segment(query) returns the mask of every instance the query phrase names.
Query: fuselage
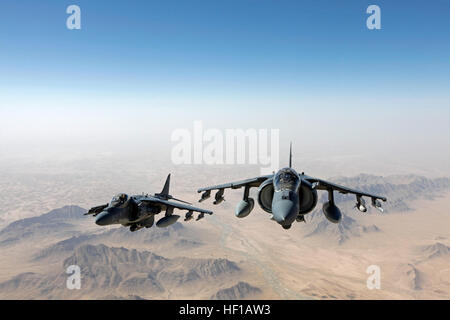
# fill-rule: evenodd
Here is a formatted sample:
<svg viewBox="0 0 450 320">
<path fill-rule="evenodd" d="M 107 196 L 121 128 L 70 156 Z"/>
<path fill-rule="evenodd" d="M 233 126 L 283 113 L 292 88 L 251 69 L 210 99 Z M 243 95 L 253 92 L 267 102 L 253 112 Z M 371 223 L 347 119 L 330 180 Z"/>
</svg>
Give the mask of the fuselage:
<svg viewBox="0 0 450 320">
<path fill-rule="evenodd" d="M 283 168 L 276 173 L 273 179 L 273 184 L 274 190 L 272 202 L 272 212 L 274 220 L 285 228 L 289 228 L 298 216 L 300 209 L 299 188 L 301 183 L 301 179 L 296 171 L 291 168 Z"/>
<path fill-rule="evenodd" d="M 104 209 L 96 218 L 95 223 L 102 226 L 107 225 L 120 224 L 126 226 L 134 224 L 142 224 L 143 227 L 147 224 L 143 223 L 148 219 L 153 217 L 153 215 L 158 213 L 162 210 L 158 207 L 151 207 L 140 205 L 139 198 L 142 196 L 128 196 L 125 194 L 120 194 L 113 197 L 107 208 Z M 149 223 L 153 224 L 153 221 L 147 221 Z"/>
<path fill-rule="evenodd" d="M 119 208 L 121 207 L 108 207 L 105 209 L 99 214 L 96 217 L 95 223 L 102 226 L 106 225 L 119 224 L 123 224 L 125 225 L 130 222 L 129 215 L 129 208 L 127 207 Z"/>
</svg>

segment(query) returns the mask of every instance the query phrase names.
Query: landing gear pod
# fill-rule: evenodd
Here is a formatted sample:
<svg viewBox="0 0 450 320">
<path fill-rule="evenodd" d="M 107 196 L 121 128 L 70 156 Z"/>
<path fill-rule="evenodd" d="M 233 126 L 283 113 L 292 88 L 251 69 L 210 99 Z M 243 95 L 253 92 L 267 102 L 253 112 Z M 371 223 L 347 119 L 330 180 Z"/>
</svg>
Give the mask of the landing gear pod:
<svg viewBox="0 0 450 320">
<path fill-rule="evenodd" d="M 249 198 L 246 200 L 241 200 L 238 204 L 235 211 L 235 216 L 239 218 L 243 218 L 249 215 L 252 210 L 254 207 L 254 203 L 255 203 L 253 198 Z"/>
</svg>

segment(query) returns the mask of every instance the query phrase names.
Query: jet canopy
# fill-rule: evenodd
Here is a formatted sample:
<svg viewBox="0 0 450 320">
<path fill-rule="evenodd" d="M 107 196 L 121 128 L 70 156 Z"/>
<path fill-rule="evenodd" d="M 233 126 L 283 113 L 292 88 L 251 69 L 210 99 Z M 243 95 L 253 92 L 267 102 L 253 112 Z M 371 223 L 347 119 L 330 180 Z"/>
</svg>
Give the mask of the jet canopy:
<svg viewBox="0 0 450 320">
<path fill-rule="evenodd" d="M 294 169 L 290 168 L 284 168 L 280 170 L 279 170 L 275 176 L 274 179 L 274 187 L 275 191 L 282 191 L 284 190 L 297 191 L 300 185 L 300 179 L 297 173 Z"/>
<path fill-rule="evenodd" d="M 117 206 L 123 205 L 128 199 L 128 195 L 124 194 L 125 193 L 121 193 L 116 195 L 111 199 L 110 206 L 116 207 Z"/>
</svg>

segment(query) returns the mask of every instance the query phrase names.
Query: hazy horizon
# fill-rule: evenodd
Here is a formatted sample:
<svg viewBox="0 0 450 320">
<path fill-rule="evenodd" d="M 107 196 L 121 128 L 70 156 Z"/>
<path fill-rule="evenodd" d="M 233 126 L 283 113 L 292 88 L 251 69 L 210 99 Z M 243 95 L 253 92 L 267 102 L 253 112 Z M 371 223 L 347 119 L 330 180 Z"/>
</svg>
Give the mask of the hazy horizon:
<svg viewBox="0 0 450 320">
<path fill-rule="evenodd" d="M 204 129 L 252 129 L 279 130 L 279 167 L 287 165 L 289 142 L 293 143 L 294 165 L 297 170 L 319 177 L 350 176 L 365 173 L 378 175 L 417 174 L 433 177 L 450 175 L 450 73 L 447 4 L 439 1 L 433 6 L 421 3 L 378 1 L 382 14 L 381 30 L 369 30 L 366 26 L 368 1 L 350 1 L 343 3 L 324 1 L 307 2 L 197 1 L 193 4 L 155 1 L 78 1 L 82 22 L 80 30 L 69 30 L 66 25 L 68 1 L 51 2 L 17 1 L 5 0 L 0 5 L 0 117 L 0 169 L 5 187 L 14 186 L 26 177 L 27 191 L 33 193 L 42 179 L 51 187 L 63 182 L 87 192 L 77 179 L 91 186 L 104 180 L 114 186 L 125 180 L 139 189 L 147 185 L 150 177 L 161 181 L 169 171 L 186 177 L 204 171 L 223 173 L 223 180 L 240 176 L 259 174 L 259 165 L 209 167 L 204 165 L 178 166 L 171 161 L 172 133 L 181 128 L 192 132 L 194 121 L 202 121 Z"/>
</svg>

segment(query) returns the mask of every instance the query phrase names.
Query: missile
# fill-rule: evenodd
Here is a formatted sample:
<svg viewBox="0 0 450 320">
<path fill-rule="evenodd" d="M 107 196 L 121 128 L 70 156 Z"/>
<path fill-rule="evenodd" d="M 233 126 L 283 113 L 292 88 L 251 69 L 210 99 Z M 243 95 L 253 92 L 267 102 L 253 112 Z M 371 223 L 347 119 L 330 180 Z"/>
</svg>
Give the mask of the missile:
<svg viewBox="0 0 450 320">
<path fill-rule="evenodd" d="M 382 213 L 384 212 L 384 209 L 383 209 L 380 201 L 374 198 L 372 198 L 372 206 L 374 207 Z"/>
<path fill-rule="evenodd" d="M 361 196 L 357 196 L 357 202 L 355 206 L 360 212 L 367 212 L 367 208 L 365 202 L 365 201 Z"/>
<path fill-rule="evenodd" d="M 225 200 L 223 196 L 224 192 L 224 189 L 220 189 L 215 195 L 215 201 L 213 203 L 214 205 L 218 205 L 219 204 L 223 201 Z"/>
<path fill-rule="evenodd" d="M 203 218 L 204 218 L 204 213 L 203 212 L 199 214 L 196 220 L 197 221 L 198 221 Z"/>
<path fill-rule="evenodd" d="M 199 199 L 199 202 L 202 202 L 209 198 L 210 198 L 211 192 L 210 190 L 206 191 L 202 194 L 200 201 Z"/>
<path fill-rule="evenodd" d="M 193 211 L 189 210 L 191 211 L 189 211 L 186 213 L 184 221 L 190 221 L 193 217 Z"/>
</svg>

